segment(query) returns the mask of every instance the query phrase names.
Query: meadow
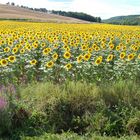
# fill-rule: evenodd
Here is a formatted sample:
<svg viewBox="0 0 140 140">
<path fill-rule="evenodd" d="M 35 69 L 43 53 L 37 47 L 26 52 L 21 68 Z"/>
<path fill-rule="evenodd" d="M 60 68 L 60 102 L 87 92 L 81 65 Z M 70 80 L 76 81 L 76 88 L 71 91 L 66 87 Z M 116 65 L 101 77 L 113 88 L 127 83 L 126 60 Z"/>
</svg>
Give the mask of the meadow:
<svg viewBox="0 0 140 140">
<path fill-rule="evenodd" d="M 69 24 L 18 22 L 10 21 L 0 21 L 0 124 L 0 136 L 4 138 L 8 136 L 12 139 L 40 139 L 67 139 L 138 139 L 140 132 L 140 108 L 139 104 L 140 98 L 140 90 L 139 86 L 140 82 L 140 26 L 125 26 L 102 24 Z"/>
</svg>

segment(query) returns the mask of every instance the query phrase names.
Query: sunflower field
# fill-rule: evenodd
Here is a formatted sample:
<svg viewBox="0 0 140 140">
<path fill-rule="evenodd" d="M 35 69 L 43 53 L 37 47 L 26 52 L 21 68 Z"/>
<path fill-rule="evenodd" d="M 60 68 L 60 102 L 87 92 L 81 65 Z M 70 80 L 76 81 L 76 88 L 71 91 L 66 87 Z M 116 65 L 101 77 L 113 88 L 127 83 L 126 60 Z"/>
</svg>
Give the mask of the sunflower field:
<svg viewBox="0 0 140 140">
<path fill-rule="evenodd" d="M 15 22 L 9 21 L 1 21 L 0 24 L 0 82 L 3 83 L 11 82 L 14 83 L 26 83 L 29 81 L 37 80 L 38 81 L 47 80 L 51 80 L 55 82 L 62 82 L 67 80 L 95 82 L 106 81 L 114 81 L 122 79 L 135 79 L 139 78 L 140 72 L 140 26 L 122 26 L 99 24 L 68 24 L 46 23 Z"/>
</svg>

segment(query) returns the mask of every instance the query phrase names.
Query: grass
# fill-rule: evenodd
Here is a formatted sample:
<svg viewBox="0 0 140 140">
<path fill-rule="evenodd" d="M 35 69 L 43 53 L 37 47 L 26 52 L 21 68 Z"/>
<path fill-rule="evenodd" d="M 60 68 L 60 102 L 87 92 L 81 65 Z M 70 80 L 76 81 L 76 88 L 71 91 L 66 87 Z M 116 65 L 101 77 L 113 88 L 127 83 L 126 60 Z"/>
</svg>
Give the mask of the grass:
<svg viewBox="0 0 140 140">
<path fill-rule="evenodd" d="M 0 18 L 0 21 L 6 21 L 4 20 L 13 21 L 31 21 L 31 19 L 24 19 L 20 18 L 22 19 L 18 18 Z"/>
<path fill-rule="evenodd" d="M 22 137 L 22 140 L 139 140 L 140 138 L 137 136 L 128 136 L 124 137 L 126 136 L 119 138 L 114 137 L 98 136 L 94 135 L 90 136 L 79 136 L 76 134 L 68 133 L 64 133 L 60 135 L 58 134 L 49 134 L 47 133 L 39 137 Z"/>
<path fill-rule="evenodd" d="M 85 139 L 110 140 L 127 140 L 132 139 L 136 140 L 138 139 L 135 135 L 140 135 L 140 104 L 139 106 L 140 98 L 140 90 L 139 83 L 128 81 L 119 81 L 115 83 L 110 83 L 102 85 L 91 84 L 87 83 L 75 82 L 70 82 L 70 81 L 63 84 L 54 84 L 50 82 L 34 83 L 29 84 L 18 87 L 16 93 L 10 94 L 6 93 L 8 101 L 8 106 L 0 114 L 5 116 L 2 120 L 0 115 L 0 121 L 10 122 L 9 124 L 3 123 L 0 127 L 0 135 L 2 136 L 9 135 L 10 138 L 15 140 L 16 139 L 46 139 L 51 140 L 56 139 L 72 139 L 87 140 Z M 122 137 L 125 135 L 127 137 Z"/>
</svg>

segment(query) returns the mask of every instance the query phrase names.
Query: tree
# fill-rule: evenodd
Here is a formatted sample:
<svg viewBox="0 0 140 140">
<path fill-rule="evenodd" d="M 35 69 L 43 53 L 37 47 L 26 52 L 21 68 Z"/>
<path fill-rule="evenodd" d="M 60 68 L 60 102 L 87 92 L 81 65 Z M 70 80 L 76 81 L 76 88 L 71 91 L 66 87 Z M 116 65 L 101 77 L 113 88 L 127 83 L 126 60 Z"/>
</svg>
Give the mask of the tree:
<svg viewBox="0 0 140 140">
<path fill-rule="evenodd" d="M 13 6 L 15 6 L 15 3 L 13 2 L 10 4 Z"/>
<path fill-rule="evenodd" d="M 10 5 L 10 2 L 7 2 L 6 5 Z"/>
</svg>

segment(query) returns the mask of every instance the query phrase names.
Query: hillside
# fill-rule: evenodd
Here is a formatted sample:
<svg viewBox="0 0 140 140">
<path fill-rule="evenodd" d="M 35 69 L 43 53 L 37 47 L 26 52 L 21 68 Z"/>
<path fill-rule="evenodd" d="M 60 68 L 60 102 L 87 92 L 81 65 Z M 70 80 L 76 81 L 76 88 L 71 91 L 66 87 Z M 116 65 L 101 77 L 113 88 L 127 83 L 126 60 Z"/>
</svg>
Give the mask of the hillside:
<svg viewBox="0 0 140 140">
<path fill-rule="evenodd" d="M 105 20 L 103 20 L 103 22 L 108 23 L 114 24 L 127 25 L 140 25 L 140 15 L 130 15 L 126 16 L 119 16 L 113 17 L 109 19 Z"/>
<path fill-rule="evenodd" d="M 89 22 L 82 20 L 81 20 L 74 18 L 61 16 L 59 15 L 51 14 L 40 12 L 35 11 L 19 7 L 7 5 L 0 4 L 0 18 L 1 20 L 6 19 L 15 19 L 13 20 L 18 19 L 31 21 L 44 22 L 50 22 L 67 23 L 89 23 Z"/>
</svg>

